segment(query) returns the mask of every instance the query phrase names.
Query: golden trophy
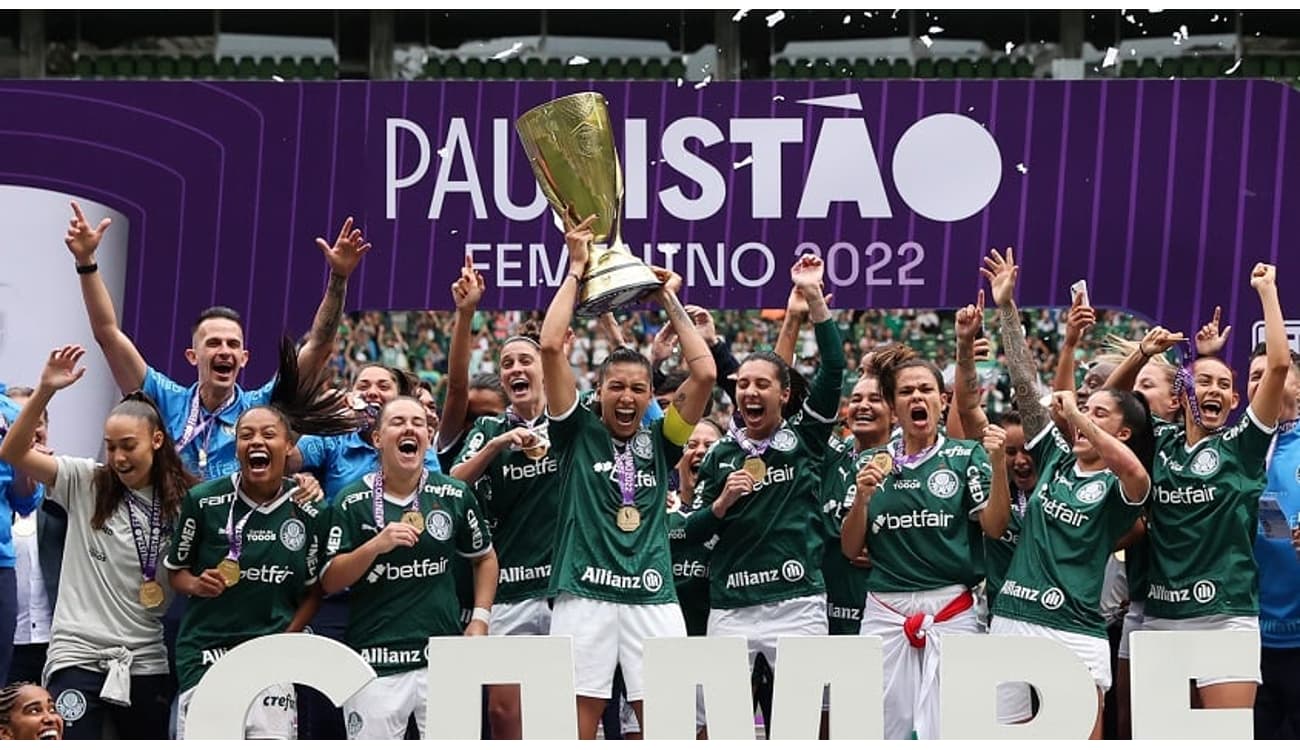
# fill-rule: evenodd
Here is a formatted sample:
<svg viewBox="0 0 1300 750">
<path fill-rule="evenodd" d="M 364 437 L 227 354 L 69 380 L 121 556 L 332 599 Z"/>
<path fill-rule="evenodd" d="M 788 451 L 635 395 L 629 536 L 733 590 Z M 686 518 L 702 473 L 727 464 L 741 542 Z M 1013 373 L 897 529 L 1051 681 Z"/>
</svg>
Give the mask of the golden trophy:
<svg viewBox="0 0 1300 750">
<path fill-rule="evenodd" d="M 592 227 L 595 237 L 581 286 L 576 314 L 587 318 L 633 305 L 663 284 L 650 267 L 629 252 L 621 239 L 622 175 L 609 118 L 606 99 L 597 92 L 583 92 L 556 99 L 529 110 L 516 121 L 516 128 L 534 173 L 551 206 L 575 225 L 594 213 L 597 217 Z"/>
</svg>

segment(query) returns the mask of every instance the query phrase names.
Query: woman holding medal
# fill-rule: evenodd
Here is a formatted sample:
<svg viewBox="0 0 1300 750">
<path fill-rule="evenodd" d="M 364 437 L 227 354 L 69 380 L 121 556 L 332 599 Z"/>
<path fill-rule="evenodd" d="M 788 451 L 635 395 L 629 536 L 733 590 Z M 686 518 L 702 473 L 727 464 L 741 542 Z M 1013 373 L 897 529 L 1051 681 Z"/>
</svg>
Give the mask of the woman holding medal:
<svg viewBox="0 0 1300 750">
<path fill-rule="evenodd" d="M 229 649 L 266 634 L 301 631 L 315 613 L 321 599 L 317 579 L 323 536 L 323 522 L 316 505 L 293 502 L 297 485 L 286 470 L 289 451 L 298 434 L 340 434 L 356 429 L 356 416 L 342 392 L 329 388 L 322 371 L 300 381 L 291 340 L 281 343 L 280 370 L 270 404 L 250 408 L 238 417 L 235 433 L 238 473 L 194 487 L 185 498 L 171 549 L 165 561 L 174 590 L 191 597 L 177 638 L 176 659 L 180 690 L 176 737 L 185 739 L 185 717 L 193 690 L 211 665 Z M 262 692 L 247 715 L 246 738 L 295 739 L 298 731 L 294 685 L 281 683 Z"/>
<path fill-rule="evenodd" d="M 347 486 L 332 510 L 322 586 L 328 594 L 350 586 L 350 614 L 345 639 L 375 670 L 379 676 L 343 705 L 349 739 L 401 739 L 413 715 L 421 736 L 425 733 L 427 678 L 425 648 L 430 636 L 486 635 L 498 577 L 498 567 L 490 535 L 473 491 L 465 483 L 442 474 L 429 474 L 421 459 L 430 442 L 424 407 L 414 398 L 403 396 L 389 402 L 380 414 L 374 438 L 380 455 L 380 469 Z M 467 557 L 473 566 L 475 608 L 469 626 L 463 629 L 450 562 L 453 556 Z"/>
<path fill-rule="evenodd" d="M 713 446 L 701 466 L 695 490 L 695 508 L 687 525 L 687 541 L 704 541 L 716 535 L 719 539 L 711 554 L 709 635 L 741 635 L 747 637 L 750 669 L 760 653 L 774 669 L 778 636 L 828 634 L 826 589 L 822 578 L 823 496 L 819 495 L 826 467 L 828 443 L 837 418 L 845 359 L 838 331 L 822 292 L 824 266 L 818 257 L 804 254 L 791 269 L 791 281 L 808 306 L 822 360 L 799 411 L 786 420 L 782 413 L 790 399 L 790 366 L 776 354 L 764 351 L 749 355 L 736 374 L 737 419 L 733 419 L 726 436 Z"/>
<path fill-rule="evenodd" d="M 547 310 L 540 341 L 552 454 L 560 467 L 561 497 L 549 595 L 555 597 L 550 633 L 573 636 L 579 738 L 595 738 L 597 723 L 611 695 L 615 666 L 621 666 L 628 697 L 640 724 L 643 689 L 642 644 L 646 637 L 685 636 L 685 626 L 675 595 L 665 513 L 668 478 L 708 401 L 717 374 L 711 353 L 676 296 L 674 279 L 654 294 L 677 332 L 690 374 L 664 417 L 644 426 L 641 421 L 653 397 L 651 362 L 634 350 L 616 348 L 601 365 L 595 400 L 590 410 L 581 407 L 573 372 L 565 353 L 565 342 L 594 237 L 592 216 L 576 226 L 566 221 L 570 269 Z"/>
<path fill-rule="evenodd" d="M 43 680 L 66 714 L 68 739 L 101 739 L 104 717 L 111 716 L 122 739 L 167 739 L 172 690 L 161 620 L 167 594 L 157 575 L 157 564 L 168 543 L 184 495 L 196 480 L 184 470 L 155 406 L 139 391 L 128 396 L 111 411 L 104 426 L 106 465 L 87 459 L 48 455 L 32 447 L 41 418 L 54 394 L 78 381 L 86 370 L 76 367 L 86 350 L 67 345 L 50 353 L 39 383 L 0 447 L 0 457 L 51 488 L 46 500 L 61 504 L 68 512 L 68 528 L 59 593 Z"/>
<path fill-rule="evenodd" d="M 981 632 L 971 589 L 982 579 L 983 537 L 999 538 L 1005 530 L 1011 506 L 1000 427 L 985 427 L 983 443 L 944 437 L 939 430 L 942 408 L 942 375 L 935 365 L 901 344 L 876 354 L 872 360 L 885 402 L 890 405 L 903 433 L 858 472 L 853 506 L 845 517 L 841 530 L 841 546 L 846 556 L 857 555 L 865 543 L 871 562 L 861 634 L 879 636 L 884 640 L 884 731 L 886 739 L 934 739 L 938 729 L 938 672 L 942 638 L 942 634 Z"/>
</svg>

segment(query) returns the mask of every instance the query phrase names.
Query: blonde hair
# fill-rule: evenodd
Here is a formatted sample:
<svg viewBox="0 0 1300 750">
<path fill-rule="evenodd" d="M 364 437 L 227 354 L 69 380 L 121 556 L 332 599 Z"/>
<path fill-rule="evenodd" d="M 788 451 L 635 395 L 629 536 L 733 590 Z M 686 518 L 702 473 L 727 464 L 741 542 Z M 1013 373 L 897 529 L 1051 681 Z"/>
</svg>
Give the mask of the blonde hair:
<svg viewBox="0 0 1300 750">
<path fill-rule="evenodd" d="M 1095 357 L 1094 361 L 1118 365 L 1134 353 L 1139 351 L 1141 341 L 1129 341 L 1111 333 L 1103 342 L 1104 350 Z M 1179 366 L 1169 357 L 1168 352 L 1162 352 L 1148 357 L 1148 363 L 1156 366 L 1161 372 L 1172 383 L 1176 382 Z"/>
</svg>

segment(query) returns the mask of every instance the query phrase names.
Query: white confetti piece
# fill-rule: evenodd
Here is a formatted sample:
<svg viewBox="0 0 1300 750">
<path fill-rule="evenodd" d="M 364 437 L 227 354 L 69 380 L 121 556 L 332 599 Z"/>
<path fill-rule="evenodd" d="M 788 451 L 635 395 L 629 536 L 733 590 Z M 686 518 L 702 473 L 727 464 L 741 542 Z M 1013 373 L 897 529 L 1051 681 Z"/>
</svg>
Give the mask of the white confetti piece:
<svg viewBox="0 0 1300 750">
<path fill-rule="evenodd" d="M 749 9 L 740 9 L 733 15 L 732 20 L 734 22 L 739 22 L 749 13 Z"/>
<path fill-rule="evenodd" d="M 1137 22 L 1132 14 L 1128 14 L 1124 16 L 1126 22 L 1136 24 Z"/>
<path fill-rule="evenodd" d="M 1022 162 L 1016 164 L 1016 168 L 1021 174 L 1025 174 L 1029 171 L 1027 166 Z"/>
<path fill-rule="evenodd" d="M 498 52 L 492 55 L 491 59 L 496 60 L 501 60 L 516 55 L 523 47 L 523 42 L 514 42 L 510 48 Z"/>
<path fill-rule="evenodd" d="M 772 28 L 786 18 L 784 10 L 777 10 L 777 11 L 765 17 L 765 20 L 768 28 Z"/>
<path fill-rule="evenodd" d="M 928 35 L 920 35 L 919 40 L 928 48 L 932 47 L 933 42 Z"/>
<path fill-rule="evenodd" d="M 706 75 L 704 79 L 699 82 L 695 84 L 694 88 L 697 90 L 703 89 L 705 87 L 711 82 L 711 75 Z"/>
<path fill-rule="evenodd" d="M 1119 52 L 1118 48 L 1110 47 L 1107 50 L 1101 67 L 1106 68 L 1113 67 L 1116 63 Z"/>
<path fill-rule="evenodd" d="M 864 16 L 867 18 L 872 18 L 873 16 L 872 12 L 868 11 L 864 11 Z"/>
<path fill-rule="evenodd" d="M 1238 70 L 1242 63 L 1242 59 L 1238 58 L 1231 67 L 1224 72 L 1224 75 L 1232 75 Z"/>
<path fill-rule="evenodd" d="M 676 79 L 676 85 L 678 88 L 682 87 L 684 83 L 683 79 L 679 77 L 679 78 Z"/>
<path fill-rule="evenodd" d="M 575 55 L 568 60 L 568 65 L 584 65 L 586 64 L 591 61 L 587 58 L 580 55 Z"/>
<path fill-rule="evenodd" d="M 772 97 L 772 102 L 785 101 L 785 97 L 782 95 L 776 95 Z"/>
<path fill-rule="evenodd" d="M 436 151 L 437 156 L 440 158 L 447 158 L 448 152 L 448 147 L 444 146 Z"/>
<path fill-rule="evenodd" d="M 752 164 L 753 160 L 752 154 L 743 160 L 739 162 L 733 164 L 733 169 L 739 169 L 746 166 Z"/>
<path fill-rule="evenodd" d="M 451 230 L 450 231 L 450 235 L 454 236 L 458 234 L 459 230 L 453 229 Z"/>
<path fill-rule="evenodd" d="M 851 21 L 851 16 L 849 15 L 845 15 L 842 20 L 842 24 L 846 25 L 850 23 Z"/>
<path fill-rule="evenodd" d="M 1015 47 L 1015 42 L 1007 41 L 1004 46 L 1005 54 L 1010 55 L 1012 51 Z"/>
<path fill-rule="evenodd" d="M 1153 14 L 1157 14 L 1163 12 L 1162 9 L 1152 9 L 1147 11 L 1148 13 Z"/>
<path fill-rule="evenodd" d="M 941 34 L 944 30 L 942 26 L 933 25 L 928 28 L 928 33 L 934 35 Z"/>
<path fill-rule="evenodd" d="M 970 106 L 967 111 L 969 112 L 973 112 L 975 109 L 975 107 L 974 106 Z"/>
<path fill-rule="evenodd" d="M 275 81 L 276 82 L 284 82 L 285 80 L 284 78 L 278 75 L 273 74 L 271 78 L 271 80 Z"/>
<path fill-rule="evenodd" d="M 897 10 L 897 9 L 892 12 L 891 16 L 891 20 L 896 19 L 900 10 Z"/>
<path fill-rule="evenodd" d="M 1220 19 L 1218 14 L 1214 14 L 1210 19 L 1210 22 L 1216 22 Z"/>
</svg>

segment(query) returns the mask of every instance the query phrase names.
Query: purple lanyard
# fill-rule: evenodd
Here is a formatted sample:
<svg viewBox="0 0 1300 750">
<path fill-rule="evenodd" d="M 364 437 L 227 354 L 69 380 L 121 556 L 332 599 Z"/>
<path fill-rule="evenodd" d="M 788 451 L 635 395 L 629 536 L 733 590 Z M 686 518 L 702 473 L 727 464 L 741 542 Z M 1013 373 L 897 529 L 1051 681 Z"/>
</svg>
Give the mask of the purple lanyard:
<svg viewBox="0 0 1300 750">
<path fill-rule="evenodd" d="M 385 525 L 383 508 L 384 498 L 384 484 L 382 469 L 374 473 L 372 500 L 372 509 L 376 527 L 376 533 L 382 531 Z M 425 468 L 422 473 L 413 498 L 409 505 L 405 506 L 404 511 L 419 511 L 419 495 L 427 481 L 429 473 Z"/>
<path fill-rule="evenodd" d="M 228 539 L 228 550 L 226 558 L 238 562 L 242 551 L 243 531 L 245 526 L 256 508 L 251 508 L 246 511 L 236 524 L 234 520 L 235 506 L 244 501 L 237 489 L 236 495 L 230 506 L 227 523 L 225 529 Z"/>
<path fill-rule="evenodd" d="M 622 505 L 626 507 L 635 505 L 635 480 L 636 474 L 634 461 L 631 453 L 630 442 L 620 450 L 615 446 L 615 455 L 614 466 L 620 490 Z"/>
<path fill-rule="evenodd" d="M 130 502 L 125 505 L 140 565 L 143 581 L 155 581 L 162 534 L 161 513 L 161 503 L 156 495 L 148 505 L 149 509 L 150 527 L 149 536 L 145 538 L 142 528 L 136 518 Z M 147 504 L 143 498 L 131 490 L 131 498 L 143 505 Z"/>
<path fill-rule="evenodd" d="M 894 472 L 899 475 L 904 468 L 911 469 L 921 464 L 937 451 L 939 444 L 939 439 L 932 445 L 915 454 L 908 455 L 904 453 L 904 437 L 899 437 L 894 444 L 892 450 L 894 461 Z"/>
<path fill-rule="evenodd" d="M 748 457 L 753 458 L 761 456 L 769 446 L 774 435 L 786 425 L 784 421 L 766 438 L 760 441 L 754 441 L 747 437 L 744 431 L 733 421 L 728 428 L 728 434 L 746 453 Z"/>
<path fill-rule="evenodd" d="M 233 390 L 227 400 L 213 412 L 208 413 L 206 418 L 200 419 L 200 413 L 202 409 L 199 391 L 197 385 L 187 418 L 185 428 L 180 439 L 176 443 L 176 449 L 179 453 L 203 432 L 205 436 L 204 450 L 205 454 L 210 441 L 210 427 L 220 413 L 233 404 L 238 393 Z"/>
<path fill-rule="evenodd" d="M 1195 385 L 1193 372 L 1194 360 L 1194 350 L 1187 345 L 1184 360 L 1186 364 L 1179 368 L 1174 379 L 1174 397 L 1176 398 L 1183 393 L 1186 394 L 1190 413 L 1195 424 L 1213 434 L 1217 433 L 1225 429 L 1227 425 L 1214 429 L 1209 428 L 1204 424 L 1198 399 L 1195 393 Z"/>
</svg>

